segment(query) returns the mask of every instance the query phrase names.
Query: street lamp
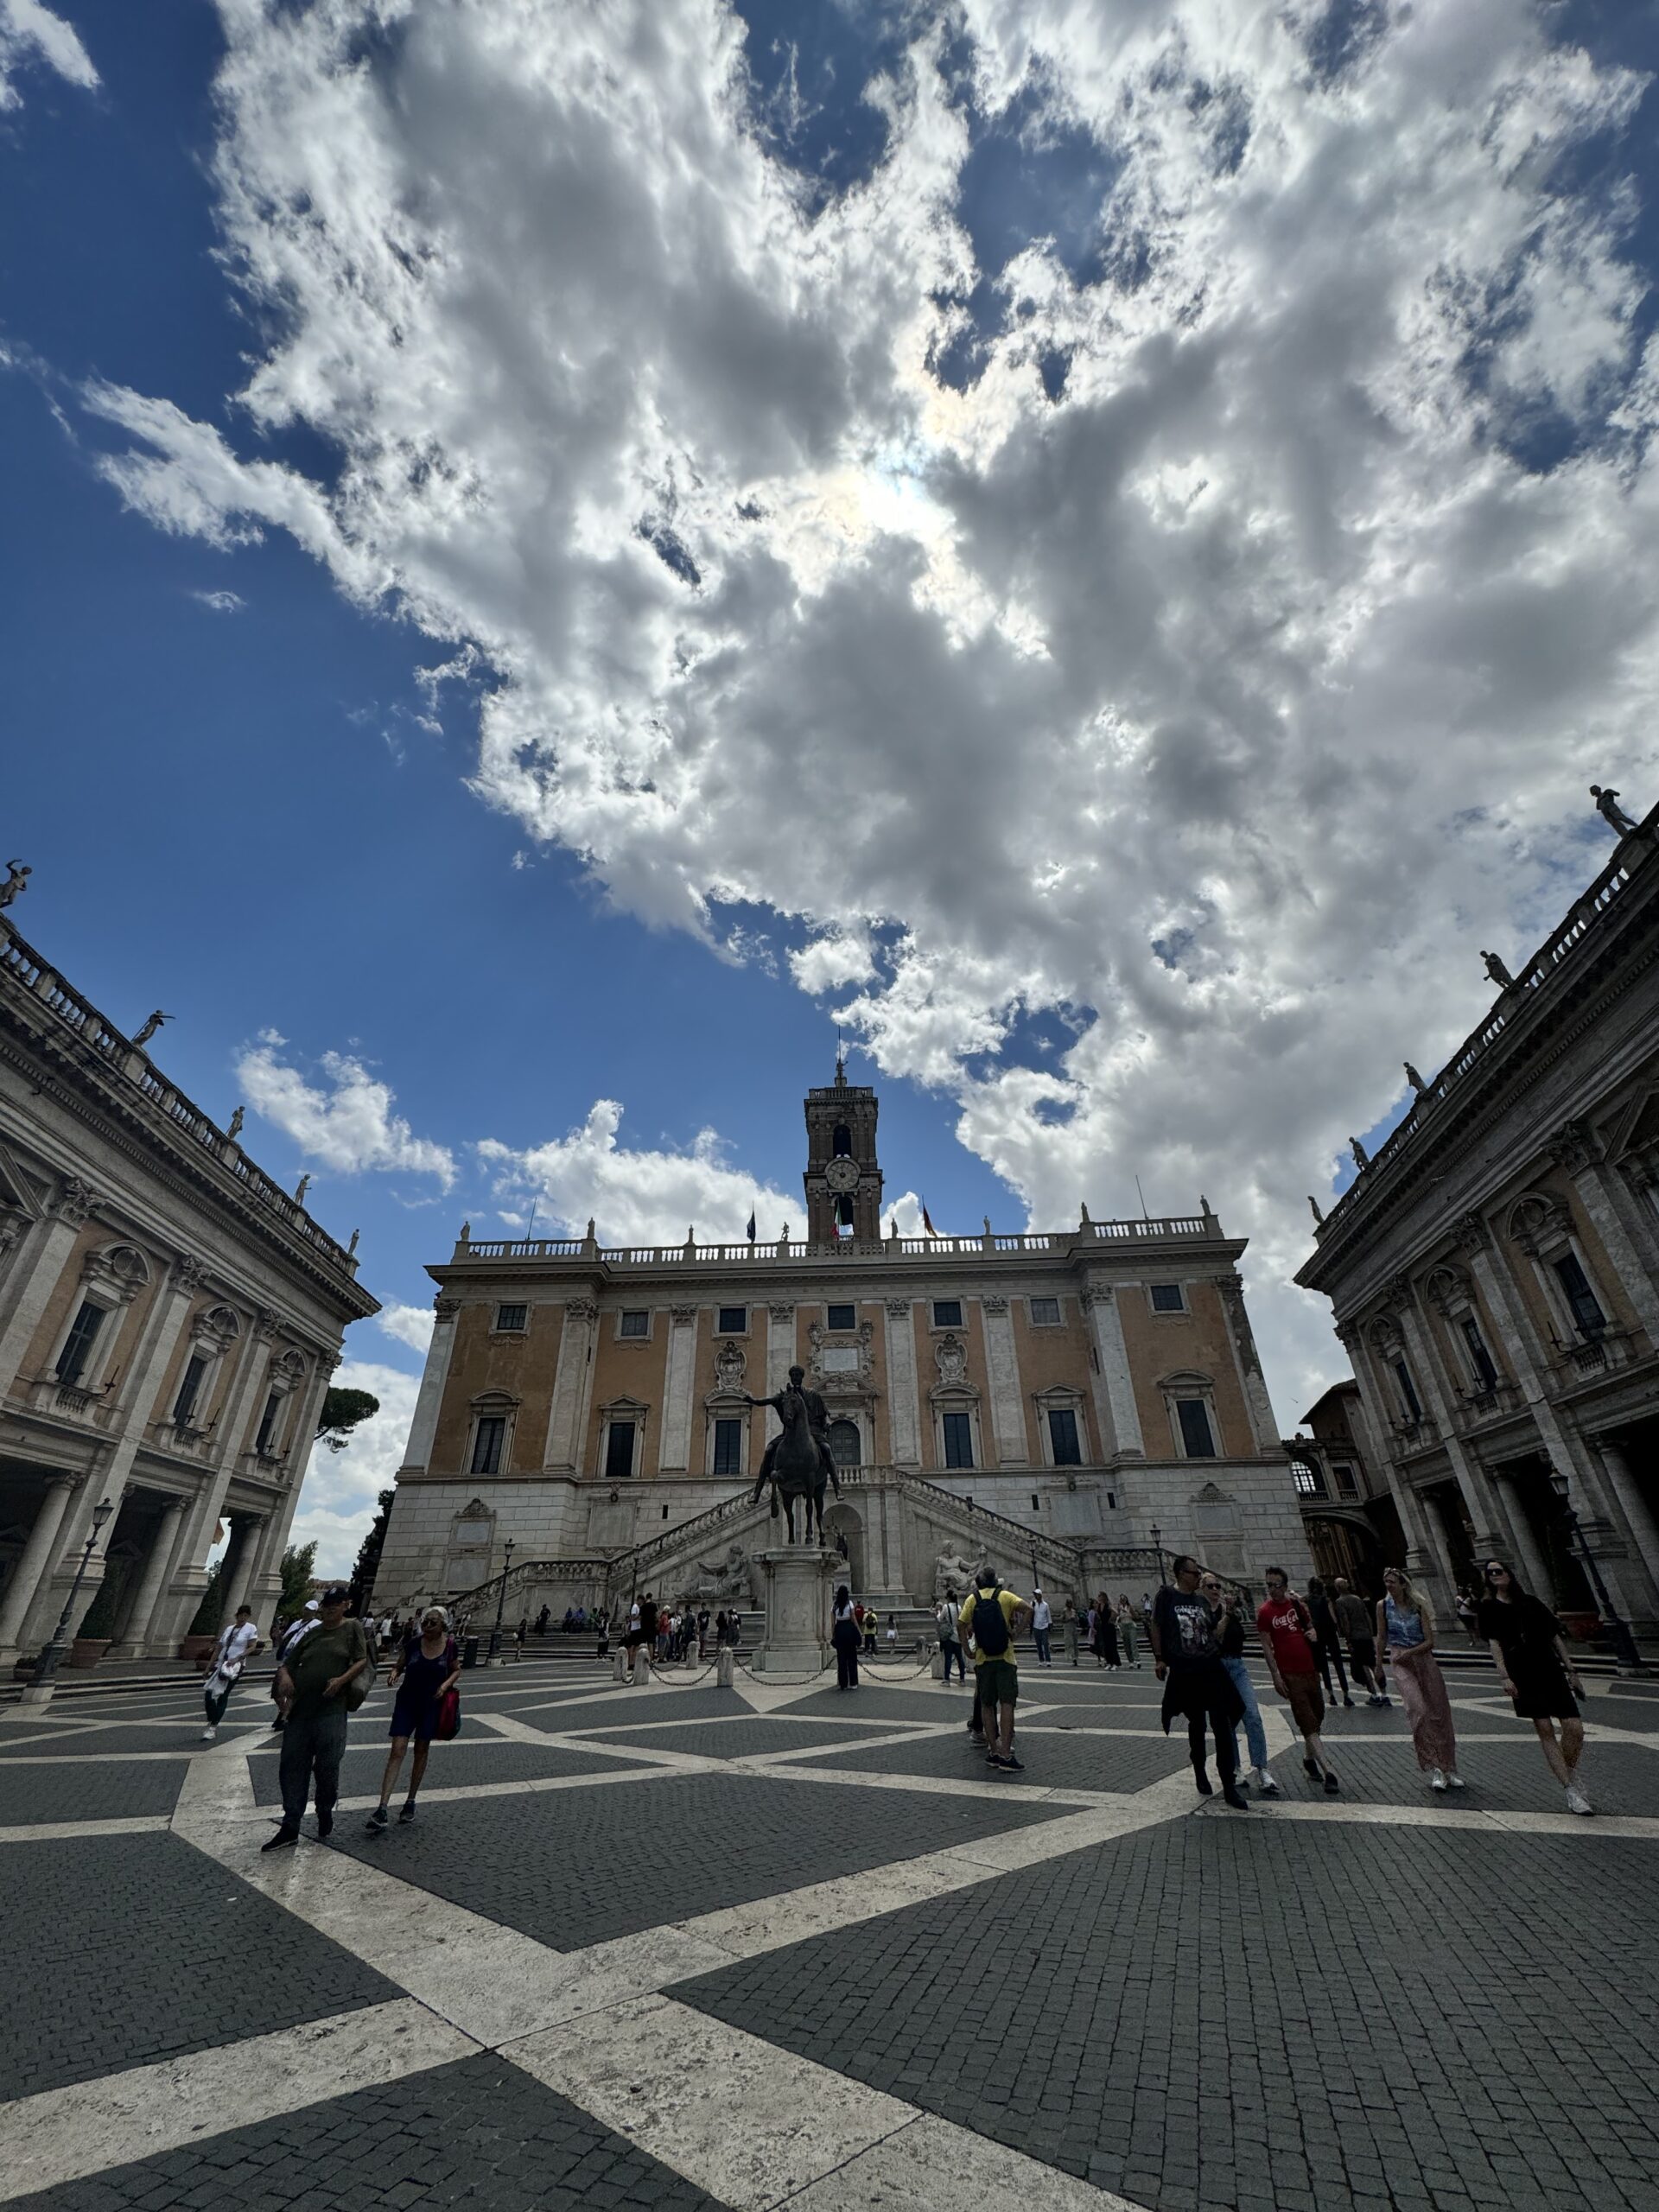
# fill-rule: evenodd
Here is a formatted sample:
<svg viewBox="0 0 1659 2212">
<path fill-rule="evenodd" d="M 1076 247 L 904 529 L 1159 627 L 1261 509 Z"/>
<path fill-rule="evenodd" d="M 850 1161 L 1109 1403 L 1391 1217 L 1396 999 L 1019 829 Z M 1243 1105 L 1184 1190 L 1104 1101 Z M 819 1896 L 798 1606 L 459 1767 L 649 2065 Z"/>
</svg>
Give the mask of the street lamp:
<svg viewBox="0 0 1659 2212">
<path fill-rule="evenodd" d="M 1567 1524 L 1569 1543 L 1575 1543 L 1593 1590 L 1602 1623 L 1612 1645 L 1616 1667 L 1621 1674 L 1643 1675 L 1649 1671 L 1639 1653 L 1631 1630 L 1617 1611 L 1571 1501 L 1568 1477 L 1552 1466 L 1549 1477 L 1552 1489 Z"/>
<path fill-rule="evenodd" d="M 74 1610 L 77 1597 L 103 1528 L 116 1510 L 107 1497 L 92 1510 L 92 1526 L 65 1605 L 52 1637 L 41 1656 L 34 1680 L 22 1692 L 22 1702 L 30 1705 L 43 1705 L 50 1702 L 54 1691 L 54 1680 L 67 1640 L 66 1632 Z"/>
<path fill-rule="evenodd" d="M 1165 1578 L 1162 1557 L 1161 1531 L 1157 1524 L 1152 1524 L 1150 1532 L 1157 1558 L 1158 1573 L 1160 1587 L 1164 1585 Z"/>
<path fill-rule="evenodd" d="M 499 1592 L 497 1613 L 486 1655 L 486 1664 L 497 1665 L 502 1638 L 502 1626 L 507 1582 L 510 1573 L 514 1540 L 508 1538 L 505 1543 L 505 1566 Z"/>
</svg>

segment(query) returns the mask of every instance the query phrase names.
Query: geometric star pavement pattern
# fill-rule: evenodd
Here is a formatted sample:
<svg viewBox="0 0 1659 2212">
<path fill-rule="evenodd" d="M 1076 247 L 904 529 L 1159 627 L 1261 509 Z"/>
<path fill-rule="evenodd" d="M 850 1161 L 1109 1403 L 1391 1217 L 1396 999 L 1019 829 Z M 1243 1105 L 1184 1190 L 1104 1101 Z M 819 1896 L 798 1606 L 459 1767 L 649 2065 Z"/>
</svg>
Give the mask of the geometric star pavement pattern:
<svg viewBox="0 0 1659 2212">
<path fill-rule="evenodd" d="M 416 1824 L 366 1839 L 389 1713 L 382 1689 L 353 1717 L 334 1838 L 262 1859 L 276 1778 L 262 1688 L 245 1686 L 214 1747 L 200 1745 L 200 1696 L 185 1690 L 61 1700 L 41 1721 L 0 1716 L 0 1802 L 10 2033 L 0 2060 L 0 2203 L 85 2212 L 235 2205 L 238 2212 L 644 2208 L 947 2208 L 988 2197 L 1094 2212 L 1413 2212 L 1659 2211 L 1659 1698 L 1634 1685 L 1593 1686 L 1585 1774 L 1599 1816 L 1573 1821 L 1488 1672 L 1450 1675 L 1466 1796 L 1429 1799 L 1399 1713 L 1333 1712 L 1325 1735 L 1344 1794 L 1313 1794 L 1272 1692 L 1262 1696 L 1283 1797 L 1241 1816 L 1195 1798 L 1181 1741 L 1162 1737 L 1151 1672 L 1043 1669 L 1021 1665 L 1020 1777 L 991 1777 L 965 1739 L 966 1697 L 900 1667 L 868 1670 L 861 1690 L 664 1681 L 632 1690 L 562 1661 L 465 1678 L 463 1735 L 434 1750 Z"/>
</svg>

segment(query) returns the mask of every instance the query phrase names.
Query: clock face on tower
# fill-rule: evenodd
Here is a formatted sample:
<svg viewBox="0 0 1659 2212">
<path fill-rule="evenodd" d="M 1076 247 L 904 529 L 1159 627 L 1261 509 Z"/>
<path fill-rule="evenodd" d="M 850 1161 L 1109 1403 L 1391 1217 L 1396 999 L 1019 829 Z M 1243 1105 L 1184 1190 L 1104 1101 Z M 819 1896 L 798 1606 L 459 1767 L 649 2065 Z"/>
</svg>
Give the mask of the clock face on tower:
<svg viewBox="0 0 1659 2212">
<path fill-rule="evenodd" d="M 850 1158 L 836 1157 L 830 1160 L 824 1169 L 824 1181 L 830 1190 L 838 1193 L 846 1193 L 856 1187 L 860 1179 L 858 1165 Z"/>
</svg>

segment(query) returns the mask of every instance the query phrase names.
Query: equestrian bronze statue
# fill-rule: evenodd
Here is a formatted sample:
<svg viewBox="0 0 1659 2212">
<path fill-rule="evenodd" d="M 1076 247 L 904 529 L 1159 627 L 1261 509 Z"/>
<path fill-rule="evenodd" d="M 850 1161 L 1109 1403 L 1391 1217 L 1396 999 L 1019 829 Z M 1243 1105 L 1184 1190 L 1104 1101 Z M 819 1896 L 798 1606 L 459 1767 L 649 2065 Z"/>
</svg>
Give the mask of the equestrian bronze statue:
<svg viewBox="0 0 1659 2212">
<path fill-rule="evenodd" d="M 769 1481 L 772 1485 L 772 1516 L 777 1518 L 781 1497 L 791 1545 L 794 1543 L 794 1502 L 798 1497 L 804 1502 L 803 1541 L 811 1541 L 815 1516 L 819 1543 L 824 1540 L 823 1518 L 826 1484 L 832 1485 L 839 1497 L 839 1479 L 827 1440 L 827 1409 L 819 1393 L 804 1389 L 804 1370 L 798 1365 L 790 1369 L 787 1387 L 772 1397 L 756 1398 L 745 1394 L 749 1406 L 770 1406 L 783 1424 L 780 1433 L 770 1440 L 756 1480 L 751 1503 L 757 1503 Z"/>
</svg>

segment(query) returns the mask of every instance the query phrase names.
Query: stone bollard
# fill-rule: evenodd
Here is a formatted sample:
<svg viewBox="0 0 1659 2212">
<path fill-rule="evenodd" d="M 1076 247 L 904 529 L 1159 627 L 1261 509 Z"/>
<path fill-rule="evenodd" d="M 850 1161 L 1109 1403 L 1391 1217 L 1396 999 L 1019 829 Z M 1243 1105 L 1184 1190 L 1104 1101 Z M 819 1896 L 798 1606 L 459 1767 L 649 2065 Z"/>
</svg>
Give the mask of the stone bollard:
<svg viewBox="0 0 1659 2212">
<path fill-rule="evenodd" d="M 933 1652 L 930 1665 L 931 1678 L 936 1681 L 943 1681 L 944 1678 L 944 1667 L 943 1649 L 936 1649 Z"/>
<path fill-rule="evenodd" d="M 652 1662 L 645 1646 L 642 1643 L 635 1655 L 634 1668 L 634 1680 L 638 1686 L 649 1686 L 652 1681 Z"/>
<path fill-rule="evenodd" d="M 733 1688 L 734 1684 L 735 1662 L 734 1655 L 729 1648 L 722 1648 L 719 1652 L 717 1664 L 717 1683 L 720 1688 Z"/>
<path fill-rule="evenodd" d="M 613 1655 L 612 1669 L 612 1680 L 619 1683 L 625 1681 L 626 1674 L 626 1659 L 625 1652 L 620 1649 Z"/>
<path fill-rule="evenodd" d="M 682 1663 L 686 1671 L 690 1672 L 695 1671 L 700 1664 L 696 1646 L 693 1643 L 688 1645 Z"/>
</svg>

